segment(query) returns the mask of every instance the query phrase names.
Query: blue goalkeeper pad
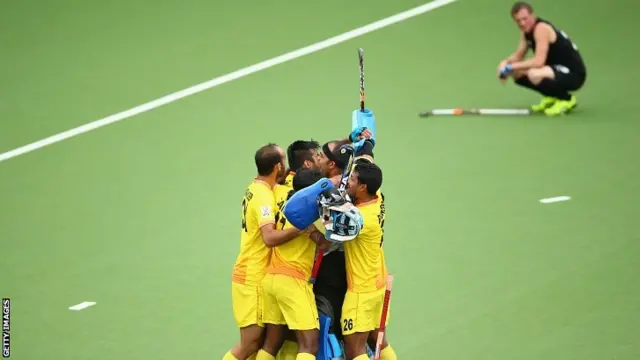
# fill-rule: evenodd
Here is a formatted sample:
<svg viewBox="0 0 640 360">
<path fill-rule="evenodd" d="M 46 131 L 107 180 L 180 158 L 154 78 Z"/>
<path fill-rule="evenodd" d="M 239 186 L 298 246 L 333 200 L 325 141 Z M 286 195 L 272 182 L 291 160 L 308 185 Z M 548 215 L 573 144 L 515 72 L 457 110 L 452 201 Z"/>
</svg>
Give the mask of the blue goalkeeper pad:
<svg viewBox="0 0 640 360">
<path fill-rule="evenodd" d="M 331 323 L 331 318 L 323 314 L 319 314 L 320 330 L 319 348 L 316 356 L 316 360 L 322 360 L 343 359 L 344 356 L 341 345 L 334 334 L 330 333 Z"/>
<path fill-rule="evenodd" d="M 319 219 L 320 216 L 317 203 L 317 197 L 324 191 L 335 187 L 328 178 L 322 178 L 312 185 L 297 192 L 287 201 L 283 211 L 286 218 L 293 226 L 301 230 L 306 229 Z"/>
</svg>

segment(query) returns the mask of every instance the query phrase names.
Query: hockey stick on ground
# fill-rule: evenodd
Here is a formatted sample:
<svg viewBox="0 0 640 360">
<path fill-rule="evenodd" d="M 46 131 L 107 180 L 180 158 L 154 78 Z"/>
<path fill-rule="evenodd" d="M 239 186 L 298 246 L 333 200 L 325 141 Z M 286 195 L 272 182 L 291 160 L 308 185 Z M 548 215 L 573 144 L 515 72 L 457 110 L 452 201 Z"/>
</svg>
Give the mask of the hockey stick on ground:
<svg viewBox="0 0 640 360">
<path fill-rule="evenodd" d="M 503 109 L 496 108 L 492 109 L 488 108 L 479 108 L 469 109 L 456 108 L 452 109 L 435 109 L 419 113 L 419 117 L 428 117 L 442 115 L 456 116 L 467 115 L 505 115 L 509 116 L 522 115 L 528 116 L 529 115 L 533 115 L 538 114 L 528 109 L 520 109 L 516 108 L 510 109 L 505 108 Z"/>
</svg>

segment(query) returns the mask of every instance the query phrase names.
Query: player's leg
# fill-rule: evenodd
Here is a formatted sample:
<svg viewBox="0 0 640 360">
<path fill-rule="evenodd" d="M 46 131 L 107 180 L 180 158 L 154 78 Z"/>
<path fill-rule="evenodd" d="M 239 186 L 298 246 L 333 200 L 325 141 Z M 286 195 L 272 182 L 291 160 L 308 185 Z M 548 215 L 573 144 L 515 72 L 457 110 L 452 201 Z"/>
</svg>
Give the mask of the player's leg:
<svg viewBox="0 0 640 360">
<path fill-rule="evenodd" d="M 585 81 L 586 75 L 584 74 L 576 73 L 564 66 L 560 65 L 556 65 L 551 68 L 554 74 L 554 80 L 552 85 L 563 92 L 563 97 L 550 108 L 545 110 L 545 114 L 549 116 L 561 115 L 569 112 L 577 106 L 577 97 L 570 93 L 581 88 Z"/>
<path fill-rule="evenodd" d="M 314 293 L 327 299 L 331 305 L 331 309 L 333 312 L 332 327 L 332 331 L 336 336 L 339 341 L 343 340 L 342 330 L 340 320 L 347 287 L 346 268 L 344 252 L 336 250 L 324 256 L 322 263 L 320 267 L 316 281 L 313 287 Z"/>
<path fill-rule="evenodd" d="M 531 106 L 531 110 L 535 112 L 541 112 L 550 107 L 558 100 L 541 89 L 540 89 L 539 85 L 545 75 L 545 71 L 529 71 L 525 70 L 523 71 L 516 71 L 513 75 L 514 83 L 520 86 L 534 91 L 539 93 L 544 96 L 540 102 Z"/>
<path fill-rule="evenodd" d="M 377 319 L 376 325 L 376 329 L 370 332 L 368 343 L 369 347 L 375 352 L 378 335 L 380 328 L 384 303 L 385 291 L 387 289 L 382 289 L 371 299 L 370 306 L 375 309 L 375 313 L 374 318 Z M 394 350 L 387 340 L 387 336 L 386 329 L 389 323 L 391 316 L 391 301 L 389 300 L 384 327 L 386 328 L 381 346 L 380 359 L 383 360 L 398 360 Z"/>
<path fill-rule="evenodd" d="M 288 330 L 286 335 L 285 340 L 281 348 L 276 357 L 276 360 L 295 360 L 298 353 L 299 348 L 296 339 L 295 332 Z"/>
<path fill-rule="evenodd" d="M 355 293 L 347 290 L 343 306 L 340 323 L 342 327 L 342 333 L 344 337 L 344 349 L 347 360 L 369 360 L 366 349 L 369 333 L 377 327 L 374 317 L 376 312 L 371 306 L 371 293 Z"/>
<path fill-rule="evenodd" d="M 284 342 L 287 329 L 285 325 L 278 325 L 269 323 L 265 320 L 266 333 L 264 342 L 261 349 L 259 350 L 257 355 L 256 360 L 274 360 L 282 347 Z"/>
<path fill-rule="evenodd" d="M 248 360 L 255 357 L 256 354 L 259 350 L 264 338 L 264 327 L 257 325 L 251 325 L 240 329 L 240 343 L 235 348 L 231 350 L 231 354 L 238 360 Z"/>
<path fill-rule="evenodd" d="M 256 286 L 242 284 L 232 283 L 232 301 L 234 317 L 237 325 L 240 329 L 240 343 L 224 355 L 223 360 L 247 360 L 258 351 L 262 344 L 264 336 L 264 329 L 261 316 L 262 310 L 262 291 L 260 287 Z"/>
<path fill-rule="evenodd" d="M 287 329 L 285 320 L 282 313 L 278 299 L 276 283 L 276 275 L 272 274 L 266 274 L 262 282 L 262 293 L 263 297 L 262 306 L 262 317 L 266 327 L 266 332 L 265 339 L 260 349 L 257 354 L 256 360 L 274 360 L 280 349 L 285 339 Z"/>
<path fill-rule="evenodd" d="M 387 340 L 386 333 L 385 333 L 381 347 L 380 358 L 382 360 L 397 360 L 397 356 L 394 350 L 388 342 Z M 370 348 L 375 351 L 377 341 L 378 333 L 378 328 L 370 333 L 367 342 Z"/>
<path fill-rule="evenodd" d="M 545 66 L 541 68 L 530 69 L 527 73 L 529 80 L 545 95 L 557 99 L 553 104 L 544 110 L 545 114 L 550 116 L 563 114 L 568 112 L 574 108 L 577 104 L 577 99 L 569 93 L 569 87 L 567 84 L 566 78 L 570 71 L 569 69 L 561 65 Z"/>
<path fill-rule="evenodd" d="M 282 310 L 283 315 L 289 328 L 295 332 L 298 345 L 298 353 L 295 360 L 314 360 L 318 351 L 319 327 L 318 313 L 312 288 L 308 281 L 284 275 L 277 275 L 278 287 L 278 300 Z"/>
</svg>

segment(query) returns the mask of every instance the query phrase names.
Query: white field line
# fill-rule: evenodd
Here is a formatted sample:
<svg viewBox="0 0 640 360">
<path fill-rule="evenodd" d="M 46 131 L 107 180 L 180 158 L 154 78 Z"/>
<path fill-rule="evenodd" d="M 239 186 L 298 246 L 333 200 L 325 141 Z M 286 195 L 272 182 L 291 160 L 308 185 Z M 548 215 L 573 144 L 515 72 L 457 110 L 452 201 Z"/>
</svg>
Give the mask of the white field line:
<svg viewBox="0 0 640 360">
<path fill-rule="evenodd" d="M 406 20 L 455 2 L 457 0 L 436 0 L 380 20 L 313 44 L 255 64 L 173 93 L 132 108 L 57 134 L 0 154 L 0 162 L 40 149 L 44 147 L 134 116 L 154 109 L 223 84 L 301 57 L 330 47 L 374 31 Z"/>
<path fill-rule="evenodd" d="M 558 196 L 556 197 L 547 198 L 541 199 L 539 201 L 540 203 L 547 204 L 558 202 L 567 201 L 571 199 L 571 197 L 567 196 Z"/>
<path fill-rule="evenodd" d="M 85 309 L 94 305 L 96 305 L 96 302 L 86 302 L 86 301 L 70 307 L 69 306 L 69 310 L 75 311 L 79 311 Z"/>
</svg>

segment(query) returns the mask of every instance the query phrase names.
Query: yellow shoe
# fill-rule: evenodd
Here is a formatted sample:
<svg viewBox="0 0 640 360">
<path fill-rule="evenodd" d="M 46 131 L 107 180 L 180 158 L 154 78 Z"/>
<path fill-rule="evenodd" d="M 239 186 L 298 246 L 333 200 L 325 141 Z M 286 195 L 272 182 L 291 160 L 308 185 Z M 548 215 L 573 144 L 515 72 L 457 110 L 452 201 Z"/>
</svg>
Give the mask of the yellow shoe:
<svg viewBox="0 0 640 360">
<path fill-rule="evenodd" d="M 553 116 L 564 115 L 568 113 L 572 110 L 577 106 L 577 98 L 573 95 L 570 100 L 558 100 L 550 107 L 544 110 L 545 115 L 549 116 Z"/>
<path fill-rule="evenodd" d="M 539 104 L 531 106 L 531 110 L 534 112 L 542 112 L 551 107 L 555 104 L 558 99 L 551 97 L 544 97 Z"/>
</svg>

